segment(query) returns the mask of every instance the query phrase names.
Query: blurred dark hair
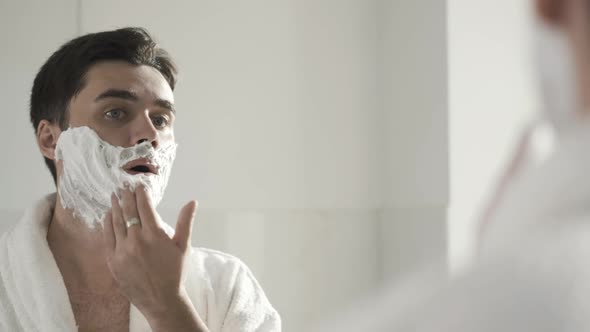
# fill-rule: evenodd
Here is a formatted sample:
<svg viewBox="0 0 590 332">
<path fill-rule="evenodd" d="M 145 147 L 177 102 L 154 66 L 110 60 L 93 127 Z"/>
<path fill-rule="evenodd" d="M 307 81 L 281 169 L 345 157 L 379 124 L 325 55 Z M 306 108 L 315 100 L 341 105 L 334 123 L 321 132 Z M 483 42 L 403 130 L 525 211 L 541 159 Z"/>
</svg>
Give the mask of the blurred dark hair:
<svg viewBox="0 0 590 332">
<path fill-rule="evenodd" d="M 32 89 L 30 101 L 30 119 L 36 134 L 40 120 L 47 120 L 52 123 L 57 123 L 63 131 L 68 127 L 68 107 L 70 100 L 78 94 L 85 86 L 85 76 L 91 66 L 99 61 L 122 60 L 134 65 L 148 65 L 158 70 L 166 80 L 173 91 L 176 83 L 177 69 L 168 52 L 160 48 L 145 28 L 130 27 L 115 30 L 88 34 L 76 38 L 66 43 L 53 53 L 40 69 L 35 78 Z M 44 157 L 45 162 L 51 173 L 56 184 L 57 178 L 56 169 L 52 160 Z"/>
</svg>

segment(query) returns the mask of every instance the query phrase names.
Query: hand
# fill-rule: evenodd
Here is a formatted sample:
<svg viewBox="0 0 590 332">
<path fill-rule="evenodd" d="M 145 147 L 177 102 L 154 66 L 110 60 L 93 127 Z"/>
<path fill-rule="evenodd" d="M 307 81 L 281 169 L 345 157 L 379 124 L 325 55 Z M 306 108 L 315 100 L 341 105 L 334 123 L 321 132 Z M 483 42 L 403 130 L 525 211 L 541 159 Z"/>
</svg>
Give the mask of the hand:
<svg viewBox="0 0 590 332">
<path fill-rule="evenodd" d="M 192 226 L 197 206 L 196 201 L 191 201 L 182 208 L 179 215 L 175 234 L 171 239 L 158 224 L 161 219 L 151 203 L 150 198 L 144 187 L 140 184 L 134 193 L 128 189 L 121 190 L 121 204 L 113 193 L 111 197 L 112 207 L 105 217 L 103 233 L 107 249 L 107 263 L 112 274 L 124 295 L 145 315 L 161 315 L 175 305 L 183 301 L 186 303 L 186 297 L 183 285 L 186 261 L 190 247 Z M 126 228 L 126 221 L 137 217 L 142 223 Z"/>
</svg>

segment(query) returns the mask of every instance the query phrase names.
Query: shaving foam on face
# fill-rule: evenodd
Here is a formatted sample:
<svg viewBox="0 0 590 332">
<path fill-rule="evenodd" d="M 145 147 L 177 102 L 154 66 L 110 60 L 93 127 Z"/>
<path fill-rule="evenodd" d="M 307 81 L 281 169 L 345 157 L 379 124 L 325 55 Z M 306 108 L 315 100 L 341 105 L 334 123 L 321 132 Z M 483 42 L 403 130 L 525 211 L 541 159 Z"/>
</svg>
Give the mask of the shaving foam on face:
<svg viewBox="0 0 590 332">
<path fill-rule="evenodd" d="M 177 144 L 173 142 L 158 147 L 154 149 L 151 143 L 147 141 L 128 148 L 112 145 L 101 139 L 95 131 L 86 126 L 67 129 L 62 132 L 58 140 L 55 153 L 55 161 L 63 160 L 63 172 L 58 182 L 58 196 L 63 207 L 73 210 L 74 217 L 82 221 L 91 229 L 102 222 L 105 215 L 111 207 L 111 194 L 115 193 L 120 198 L 120 191 L 126 181 L 133 190 L 140 184 L 144 185 L 155 208 L 162 199 L 169 177 L 171 169 L 176 153 Z M 141 174 L 131 175 L 122 168 L 129 162 L 140 158 L 146 158 L 153 164 L 158 165 L 158 174 Z"/>
</svg>

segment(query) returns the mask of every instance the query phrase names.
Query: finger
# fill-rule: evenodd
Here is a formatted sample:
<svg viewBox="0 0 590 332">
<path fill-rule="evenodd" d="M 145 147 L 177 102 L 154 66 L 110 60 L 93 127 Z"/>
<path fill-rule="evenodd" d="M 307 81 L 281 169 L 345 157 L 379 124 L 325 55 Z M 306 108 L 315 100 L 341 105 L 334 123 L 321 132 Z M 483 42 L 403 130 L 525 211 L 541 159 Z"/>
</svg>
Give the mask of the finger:
<svg viewBox="0 0 590 332">
<path fill-rule="evenodd" d="M 119 204 L 117 196 L 113 193 L 111 197 L 112 210 L 111 208 L 112 216 L 112 222 L 115 235 L 116 245 L 117 246 L 125 240 L 126 236 L 126 227 L 124 223 L 121 208 Z"/>
<path fill-rule="evenodd" d="M 141 224 L 136 224 L 129 227 L 126 226 L 127 221 L 129 221 L 135 218 L 139 219 L 139 215 L 137 210 L 135 193 L 127 186 L 125 189 L 123 189 L 121 194 L 122 198 L 122 207 L 123 222 L 127 230 L 127 237 L 136 237 L 140 234 L 141 230 Z"/>
<path fill-rule="evenodd" d="M 191 242 L 193 221 L 196 214 L 197 206 L 197 202 L 193 200 L 184 206 L 180 211 L 176 227 L 175 233 L 173 237 L 174 242 L 184 251 L 190 246 Z"/>
<path fill-rule="evenodd" d="M 108 211 L 103 219 L 103 236 L 107 250 L 108 254 L 112 254 L 116 246 L 116 241 L 112 220 L 112 212 Z"/>
<path fill-rule="evenodd" d="M 142 230 L 147 231 L 157 231 L 159 228 L 157 221 L 158 216 L 156 211 L 152 204 L 151 199 L 143 183 L 137 187 L 135 194 L 136 196 L 136 203 L 139 216 L 142 223 Z"/>
</svg>

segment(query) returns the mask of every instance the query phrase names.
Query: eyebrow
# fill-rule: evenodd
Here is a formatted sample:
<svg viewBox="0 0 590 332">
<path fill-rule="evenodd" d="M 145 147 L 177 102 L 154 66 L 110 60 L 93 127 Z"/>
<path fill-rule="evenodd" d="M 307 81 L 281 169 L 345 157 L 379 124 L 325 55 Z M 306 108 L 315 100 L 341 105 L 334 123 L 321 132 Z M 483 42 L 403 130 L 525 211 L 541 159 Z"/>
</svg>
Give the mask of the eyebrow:
<svg viewBox="0 0 590 332">
<path fill-rule="evenodd" d="M 98 102 L 104 99 L 113 98 L 117 98 L 137 102 L 139 98 L 136 93 L 127 90 L 109 89 L 96 97 L 94 101 Z M 163 99 L 155 99 L 154 104 L 160 107 L 167 109 L 172 112 L 176 113 L 174 106 L 170 101 Z"/>
</svg>

